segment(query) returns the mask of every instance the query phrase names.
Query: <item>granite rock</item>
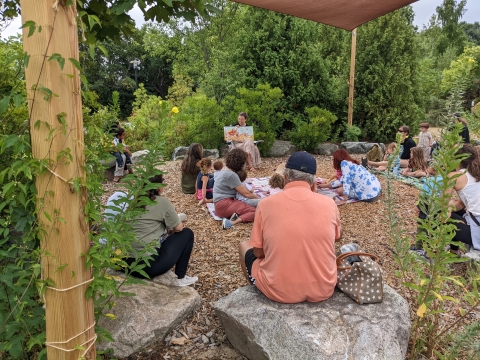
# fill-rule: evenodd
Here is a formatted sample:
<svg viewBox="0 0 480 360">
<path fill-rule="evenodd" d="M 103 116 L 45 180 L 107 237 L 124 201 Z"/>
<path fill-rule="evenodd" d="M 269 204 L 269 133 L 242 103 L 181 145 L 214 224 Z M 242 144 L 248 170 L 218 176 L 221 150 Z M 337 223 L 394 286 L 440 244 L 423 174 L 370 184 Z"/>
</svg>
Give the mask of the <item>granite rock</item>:
<svg viewBox="0 0 480 360">
<path fill-rule="evenodd" d="M 272 146 L 268 152 L 268 156 L 273 157 L 281 157 L 285 156 L 290 155 L 297 151 L 296 147 L 288 141 L 279 140 L 275 140 Z"/>
<path fill-rule="evenodd" d="M 215 303 L 214 309 L 224 328 L 230 342 L 236 349 L 250 360 L 317 359 L 376 359 L 403 360 L 406 354 L 411 325 L 409 308 L 406 300 L 388 286 L 384 284 L 384 302 L 376 304 L 359 305 L 337 289 L 329 300 L 317 303 L 282 304 L 270 300 L 253 286 L 242 287 Z"/>
<path fill-rule="evenodd" d="M 169 333 L 178 326 L 200 306 L 201 297 L 193 287 L 186 286 L 182 287 L 176 286 L 176 276 L 170 271 L 150 281 L 146 281 L 145 285 L 136 284 L 123 286 L 121 291 L 135 293 L 135 296 L 120 297 L 115 301 L 116 306 L 107 312 L 114 314 L 115 320 L 103 316 L 99 321 L 99 325 L 110 332 L 115 341 L 110 343 L 104 342 L 96 345 L 100 350 L 112 348 L 116 357 L 126 357 L 143 349 L 153 343 L 160 341 Z M 124 273 L 109 270 L 109 275 L 123 277 Z"/>
<path fill-rule="evenodd" d="M 184 159 L 188 151 L 188 147 L 182 146 L 174 149 L 174 151 L 172 155 L 172 159 L 173 161 L 180 160 Z M 219 151 L 216 149 L 204 149 L 204 156 L 206 157 L 210 157 L 216 159 L 219 157 Z"/>
<path fill-rule="evenodd" d="M 318 145 L 314 152 L 315 154 L 322 155 L 331 156 L 335 151 L 339 149 L 339 146 L 335 144 L 331 143 L 324 143 Z"/>
</svg>

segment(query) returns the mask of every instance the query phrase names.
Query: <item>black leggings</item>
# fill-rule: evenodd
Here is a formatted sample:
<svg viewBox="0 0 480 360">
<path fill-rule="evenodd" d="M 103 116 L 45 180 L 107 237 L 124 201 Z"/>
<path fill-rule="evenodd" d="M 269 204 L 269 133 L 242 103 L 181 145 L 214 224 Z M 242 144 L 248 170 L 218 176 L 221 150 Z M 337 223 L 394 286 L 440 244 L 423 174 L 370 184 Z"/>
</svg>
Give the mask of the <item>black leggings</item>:
<svg viewBox="0 0 480 360">
<path fill-rule="evenodd" d="M 186 273 L 194 242 L 194 234 L 192 230 L 188 228 L 184 228 L 181 232 L 177 232 L 167 237 L 167 239 L 162 243 L 160 248 L 156 248 L 157 252 L 157 255 L 152 255 L 153 260 L 148 261 L 150 265 L 143 268 L 150 278 L 166 273 L 169 270 L 175 265 L 175 273 L 179 279 L 183 278 Z M 129 266 L 137 259 L 134 258 L 127 258 L 126 261 Z M 136 277 L 145 278 L 144 276 L 136 272 L 132 272 L 131 274 Z M 146 264 L 142 260 L 139 264 Z"/>
<path fill-rule="evenodd" d="M 465 214 L 465 210 L 461 210 L 453 213 L 451 215 L 452 220 L 453 219 L 462 221 L 456 223 L 457 229 L 453 240 L 455 241 L 462 242 L 471 246 L 472 242 L 470 226 L 466 224 L 465 220 L 462 215 Z M 456 245 L 451 245 L 451 250 L 458 250 L 459 247 Z"/>
</svg>

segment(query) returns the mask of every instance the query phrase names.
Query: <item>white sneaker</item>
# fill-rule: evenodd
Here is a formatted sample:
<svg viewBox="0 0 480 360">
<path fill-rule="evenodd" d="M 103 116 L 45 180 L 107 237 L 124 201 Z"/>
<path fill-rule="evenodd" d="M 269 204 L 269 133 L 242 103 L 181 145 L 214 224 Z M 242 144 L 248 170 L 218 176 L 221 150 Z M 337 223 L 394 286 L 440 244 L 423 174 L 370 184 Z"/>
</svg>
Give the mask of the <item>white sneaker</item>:
<svg viewBox="0 0 480 360">
<path fill-rule="evenodd" d="M 177 214 L 181 222 L 184 222 L 186 219 L 186 214 L 182 213 L 179 213 Z"/>
<path fill-rule="evenodd" d="M 186 286 L 191 285 L 198 281 L 198 277 L 192 277 L 185 275 L 185 277 L 181 279 L 177 279 L 178 283 L 178 286 Z"/>
</svg>

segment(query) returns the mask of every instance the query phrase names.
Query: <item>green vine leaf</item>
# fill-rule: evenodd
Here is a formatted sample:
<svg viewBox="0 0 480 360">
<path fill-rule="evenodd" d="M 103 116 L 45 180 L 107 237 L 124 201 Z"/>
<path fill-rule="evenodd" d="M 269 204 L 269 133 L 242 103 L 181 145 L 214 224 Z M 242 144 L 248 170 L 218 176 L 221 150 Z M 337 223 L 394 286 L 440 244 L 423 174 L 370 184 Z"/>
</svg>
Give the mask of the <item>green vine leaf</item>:
<svg viewBox="0 0 480 360">
<path fill-rule="evenodd" d="M 32 36 L 35 31 L 36 27 L 36 23 L 35 22 L 30 20 L 31 21 L 26 21 L 22 26 L 21 28 L 25 28 L 27 27 L 29 28 L 29 32 L 27 37 L 28 37 Z"/>
<path fill-rule="evenodd" d="M 44 98 L 47 101 L 49 101 L 53 95 L 53 93 L 50 89 L 46 88 L 45 87 L 40 85 L 40 86 L 35 89 L 44 92 L 46 94 Z"/>
<path fill-rule="evenodd" d="M 65 63 L 65 58 L 63 58 L 60 54 L 56 53 L 53 53 L 48 60 L 49 61 L 57 61 L 59 64 L 61 70 L 63 71 L 63 70 Z"/>
<path fill-rule="evenodd" d="M 0 100 L 0 116 L 7 110 L 10 102 L 10 96 L 7 96 Z"/>
<path fill-rule="evenodd" d="M 77 70 L 82 71 L 81 65 L 79 61 L 73 58 L 69 58 L 69 61 L 74 65 Z"/>
<path fill-rule="evenodd" d="M 27 68 L 29 63 L 30 57 L 30 55 L 26 52 L 24 52 L 23 60 L 24 62 L 25 68 Z"/>
</svg>

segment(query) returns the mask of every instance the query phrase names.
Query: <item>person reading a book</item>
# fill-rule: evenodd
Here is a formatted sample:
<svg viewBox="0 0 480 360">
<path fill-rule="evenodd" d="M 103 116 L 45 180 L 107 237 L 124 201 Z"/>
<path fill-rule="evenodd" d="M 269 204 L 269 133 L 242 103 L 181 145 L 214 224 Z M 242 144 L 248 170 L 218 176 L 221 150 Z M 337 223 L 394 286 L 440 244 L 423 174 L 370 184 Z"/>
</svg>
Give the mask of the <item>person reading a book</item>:
<svg viewBox="0 0 480 360">
<path fill-rule="evenodd" d="M 245 151 L 248 156 L 247 161 L 248 171 L 255 171 L 255 167 L 256 167 L 261 163 L 261 159 L 260 154 L 258 149 L 255 145 L 252 139 L 249 138 L 243 141 L 233 141 L 233 147 L 237 149 L 241 149 Z M 248 115 L 244 112 L 240 112 L 237 119 L 236 127 L 242 127 L 246 126 L 247 118 L 248 120 Z"/>
</svg>

